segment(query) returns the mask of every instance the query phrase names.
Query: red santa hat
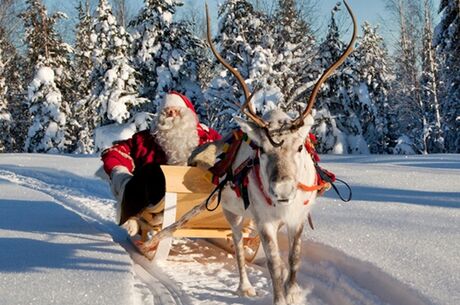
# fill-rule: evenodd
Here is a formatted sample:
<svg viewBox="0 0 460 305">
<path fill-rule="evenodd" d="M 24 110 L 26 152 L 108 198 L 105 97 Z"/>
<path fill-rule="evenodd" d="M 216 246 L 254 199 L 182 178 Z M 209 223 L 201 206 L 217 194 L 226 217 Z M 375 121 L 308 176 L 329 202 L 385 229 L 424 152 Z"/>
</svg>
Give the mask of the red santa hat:
<svg viewBox="0 0 460 305">
<path fill-rule="evenodd" d="M 196 116 L 196 112 L 194 107 L 190 100 L 185 96 L 177 92 L 173 91 L 172 91 L 165 95 L 165 96 L 161 105 L 162 110 L 163 109 L 167 107 L 185 107 L 189 108 Z"/>
</svg>

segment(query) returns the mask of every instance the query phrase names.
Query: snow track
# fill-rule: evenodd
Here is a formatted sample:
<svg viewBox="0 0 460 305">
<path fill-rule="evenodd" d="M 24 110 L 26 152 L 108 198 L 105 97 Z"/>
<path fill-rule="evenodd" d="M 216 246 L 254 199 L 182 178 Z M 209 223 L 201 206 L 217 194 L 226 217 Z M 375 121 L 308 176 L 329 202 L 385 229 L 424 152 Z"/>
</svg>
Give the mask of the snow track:
<svg viewBox="0 0 460 305">
<path fill-rule="evenodd" d="M 8 181 L 49 195 L 59 204 L 71 210 L 113 237 L 115 241 L 121 244 L 132 257 L 135 276 L 134 287 L 134 305 L 173 304 L 185 305 L 228 304 L 262 305 L 271 303 L 271 290 L 269 278 L 265 268 L 255 265 L 249 266 L 250 279 L 258 292 L 258 296 L 250 299 L 237 296 L 234 292 L 238 285 L 238 276 L 234 261 L 231 255 L 202 240 L 192 240 L 184 239 L 175 241 L 169 259 L 164 262 L 152 263 L 138 253 L 132 245 L 127 241 L 125 233 L 113 223 L 113 203 L 104 182 L 59 171 L 52 172 L 49 168 L 34 168 L 32 171 L 25 167 L 0 166 L 0 178 Z M 388 304 L 425 305 L 431 304 L 420 294 L 397 281 L 374 265 L 354 259 L 339 251 L 321 244 L 307 241 L 304 245 L 302 265 L 298 278 L 301 286 L 305 288 L 306 302 L 311 305 L 357 305 L 361 304 L 378 305 Z M 286 238 L 281 238 L 280 244 L 286 250 Z"/>
</svg>

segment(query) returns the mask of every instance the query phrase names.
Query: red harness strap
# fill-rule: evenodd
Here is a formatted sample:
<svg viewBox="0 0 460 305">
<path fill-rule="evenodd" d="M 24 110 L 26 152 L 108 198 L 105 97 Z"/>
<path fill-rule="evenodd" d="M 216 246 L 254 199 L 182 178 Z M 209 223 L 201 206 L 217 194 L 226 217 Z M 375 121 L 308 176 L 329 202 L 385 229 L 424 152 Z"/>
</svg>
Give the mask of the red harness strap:
<svg viewBox="0 0 460 305">
<path fill-rule="evenodd" d="M 264 190 L 260 173 L 260 162 L 258 161 L 256 162 L 254 162 L 254 171 L 256 179 L 257 185 L 260 191 L 263 195 L 268 205 L 272 206 L 272 201 L 270 197 L 266 194 Z M 256 149 L 256 155 L 255 159 L 258 160 L 259 160 L 259 149 Z"/>
<path fill-rule="evenodd" d="M 297 188 L 303 191 L 308 192 L 319 191 L 319 195 L 321 195 L 330 188 L 330 183 L 326 182 L 320 178 L 318 174 L 316 176 L 314 185 L 308 186 L 300 182 L 298 183 Z M 258 162 L 254 162 L 254 171 L 258 188 L 263 195 L 268 205 L 272 205 L 272 201 L 270 197 L 265 193 L 260 173 L 259 152 L 256 148 L 256 154 L 255 159 Z M 310 202 L 308 198 L 304 203 L 305 206 Z"/>
</svg>

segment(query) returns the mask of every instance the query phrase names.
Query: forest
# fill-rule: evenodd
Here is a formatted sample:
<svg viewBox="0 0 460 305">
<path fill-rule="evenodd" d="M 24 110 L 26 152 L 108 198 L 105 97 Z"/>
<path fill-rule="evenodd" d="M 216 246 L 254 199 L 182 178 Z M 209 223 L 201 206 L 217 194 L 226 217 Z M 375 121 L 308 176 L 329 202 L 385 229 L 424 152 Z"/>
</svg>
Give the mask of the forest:
<svg viewBox="0 0 460 305">
<path fill-rule="evenodd" d="M 73 39 L 65 39 L 60 23 L 69 16 L 60 12 L 50 13 L 42 0 L 2 0 L 0 6 L 0 152 L 9 153 L 27 152 L 93 154 L 104 148 L 100 139 L 104 129 L 121 130 L 128 125 L 136 131 L 146 129 L 155 117 L 157 108 L 164 95 L 172 90 L 181 92 L 192 100 L 201 121 L 223 133 L 237 127 L 232 118 L 241 114 L 239 106 L 244 100 L 244 95 L 236 80 L 211 54 L 204 36 L 203 17 L 191 14 L 186 18 L 174 18 L 182 2 L 178 0 L 145 0 L 143 7 L 129 18 L 124 14 L 125 0 L 75 1 L 77 21 L 72 29 Z M 317 138 L 317 150 L 323 154 L 405 154 L 460 153 L 460 31 L 460 4 L 458 0 L 441 0 L 438 7 L 434 7 L 432 0 L 384 0 L 394 23 L 396 40 L 390 51 L 377 26 L 364 21 L 353 52 L 323 86 L 318 96 L 313 112 L 315 123 L 312 130 Z M 279 107 L 295 116 L 299 106 L 304 106 L 314 85 L 325 69 L 337 60 L 349 41 L 351 22 L 342 3 L 332 7 L 325 36 L 320 37 L 304 10 L 311 1 L 279 0 L 269 10 L 258 1 L 240 0 L 225 0 L 219 7 L 213 40 L 225 60 L 238 70 L 251 90 L 256 92 L 254 99 L 258 114 Z"/>
</svg>

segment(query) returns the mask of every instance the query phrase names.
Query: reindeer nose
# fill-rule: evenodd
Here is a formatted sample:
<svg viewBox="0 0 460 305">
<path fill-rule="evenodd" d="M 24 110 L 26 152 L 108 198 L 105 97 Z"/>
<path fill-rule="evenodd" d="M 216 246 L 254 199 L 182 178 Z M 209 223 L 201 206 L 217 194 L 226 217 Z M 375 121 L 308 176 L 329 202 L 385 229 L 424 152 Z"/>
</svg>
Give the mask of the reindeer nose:
<svg viewBox="0 0 460 305">
<path fill-rule="evenodd" d="M 277 198 L 278 201 L 287 201 L 291 198 L 294 193 L 295 189 L 294 188 L 294 180 L 291 178 L 287 177 L 283 177 L 279 179 L 275 180 L 271 184 L 270 190 L 273 196 Z"/>
</svg>

